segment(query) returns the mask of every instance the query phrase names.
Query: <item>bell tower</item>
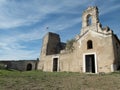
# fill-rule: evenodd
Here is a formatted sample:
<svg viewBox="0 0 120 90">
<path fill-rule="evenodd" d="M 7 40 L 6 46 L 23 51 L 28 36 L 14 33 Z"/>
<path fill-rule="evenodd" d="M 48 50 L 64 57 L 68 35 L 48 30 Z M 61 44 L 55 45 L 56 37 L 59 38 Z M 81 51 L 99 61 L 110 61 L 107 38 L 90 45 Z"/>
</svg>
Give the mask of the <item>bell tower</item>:
<svg viewBox="0 0 120 90">
<path fill-rule="evenodd" d="M 99 23 L 100 25 L 99 21 L 98 16 L 99 11 L 98 13 L 98 8 L 96 7 L 88 7 L 87 10 L 84 11 L 82 15 L 82 27 L 81 34 L 83 34 L 89 30 L 92 30 L 97 31 L 97 27 Z"/>
</svg>

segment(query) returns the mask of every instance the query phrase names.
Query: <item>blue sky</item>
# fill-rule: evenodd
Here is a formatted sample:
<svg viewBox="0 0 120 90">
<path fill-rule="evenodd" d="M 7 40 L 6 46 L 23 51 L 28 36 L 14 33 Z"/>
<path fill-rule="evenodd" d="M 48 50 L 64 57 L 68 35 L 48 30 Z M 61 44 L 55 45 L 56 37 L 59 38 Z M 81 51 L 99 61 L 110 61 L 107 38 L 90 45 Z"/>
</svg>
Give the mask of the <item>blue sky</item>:
<svg viewBox="0 0 120 90">
<path fill-rule="evenodd" d="M 81 25 L 81 20 L 82 12 L 89 6 L 98 6 L 99 10 L 99 19 L 103 26 L 109 26 L 120 39 L 120 30 L 119 32 L 120 24 L 120 0 L 0 0 L 0 60 L 14 60 L 31 59 L 35 59 L 39 57 L 40 55 L 40 49 L 42 45 L 42 39 L 44 35 L 48 32 L 52 32 L 60 34 L 61 38 L 61 40 L 65 42 L 65 41 L 74 37 L 75 35 L 80 33 Z M 50 27 L 47 30 L 46 27 Z"/>
</svg>

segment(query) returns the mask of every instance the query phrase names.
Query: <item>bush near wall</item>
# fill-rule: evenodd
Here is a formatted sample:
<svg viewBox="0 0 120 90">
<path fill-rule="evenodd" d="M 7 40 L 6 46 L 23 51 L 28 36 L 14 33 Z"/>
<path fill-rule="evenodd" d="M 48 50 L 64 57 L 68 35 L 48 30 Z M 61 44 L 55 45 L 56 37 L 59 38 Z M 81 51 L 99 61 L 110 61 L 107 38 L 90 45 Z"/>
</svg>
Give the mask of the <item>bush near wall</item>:
<svg viewBox="0 0 120 90">
<path fill-rule="evenodd" d="M 6 69 L 7 67 L 7 65 L 3 64 L 0 63 L 0 69 Z"/>
<path fill-rule="evenodd" d="M 66 46 L 66 50 L 73 52 L 74 48 L 73 44 L 75 41 L 75 39 L 70 39 L 72 40 L 67 40 Z"/>
</svg>

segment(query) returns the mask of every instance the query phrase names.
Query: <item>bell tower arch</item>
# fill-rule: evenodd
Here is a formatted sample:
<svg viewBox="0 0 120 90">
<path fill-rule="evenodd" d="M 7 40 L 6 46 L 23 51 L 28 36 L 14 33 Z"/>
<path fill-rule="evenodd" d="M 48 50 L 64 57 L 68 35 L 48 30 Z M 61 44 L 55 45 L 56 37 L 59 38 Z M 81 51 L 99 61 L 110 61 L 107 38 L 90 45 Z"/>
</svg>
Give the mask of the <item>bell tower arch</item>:
<svg viewBox="0 0 120 90">
<path fill-rule="evenodd" d="M 86 31 L 91 30 L 97 31 L 97 27 L 99 23 L 98 13 L 99 15 L 98 8 L 96 7 L 88 7 L 87 10 L 84 11 L 82 15 L 82 27 L 81 34 L 85 33 Z"/>
<path fill-rule="evenodd" d="M 89 20 L 91 20 L 91 25 L 96 24 L 97 24 L 99 20 L 98 19 L 98 8 L 96 7 L 88 7 L 88 9 L 83 12 L 82 19 L 82 27 L 86 27 L 89 26 Z"/>
</svg>

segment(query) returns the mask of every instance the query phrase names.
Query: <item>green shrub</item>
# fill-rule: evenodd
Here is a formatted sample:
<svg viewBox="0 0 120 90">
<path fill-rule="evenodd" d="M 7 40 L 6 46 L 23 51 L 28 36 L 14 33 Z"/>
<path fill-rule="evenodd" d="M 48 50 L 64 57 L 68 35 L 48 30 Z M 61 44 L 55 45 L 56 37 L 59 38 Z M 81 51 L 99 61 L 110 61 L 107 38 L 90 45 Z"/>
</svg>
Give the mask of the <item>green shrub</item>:
<svg viewBox="0 0 120 90">
<path fill-rule="evenodd" d="M 66 46 L 66 50 L 73 52 L 74 48 L 73 44 L 75 41 L 75 39 L 70 39 L 72 40 L 67 40 Z"/>
<path fill-rule="evenodd" d="M 0 64 L 0 69 L 6 69 L 6 65 L 1 63 Z"/>
</svg>

